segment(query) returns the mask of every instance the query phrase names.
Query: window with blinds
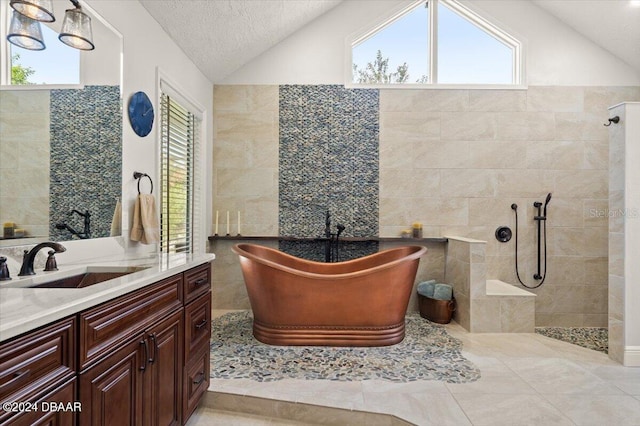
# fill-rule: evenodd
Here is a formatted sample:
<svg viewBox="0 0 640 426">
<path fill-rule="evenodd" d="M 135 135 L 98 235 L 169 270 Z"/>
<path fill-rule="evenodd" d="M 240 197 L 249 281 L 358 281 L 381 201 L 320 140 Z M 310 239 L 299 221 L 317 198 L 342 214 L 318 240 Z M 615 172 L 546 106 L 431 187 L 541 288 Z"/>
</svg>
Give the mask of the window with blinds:
<svg viewBox="0 0 640 426">
<path fill-rule="evenodd" d="M 161 139 L 162 143 L 161 166 L 161 253 L 193 252 L 194 206 L 194 153 L 197 142 L 197 127 L 199 122 L 191 112 L 168 95 L 163 93 L 161 99 Z"/>
</svg>

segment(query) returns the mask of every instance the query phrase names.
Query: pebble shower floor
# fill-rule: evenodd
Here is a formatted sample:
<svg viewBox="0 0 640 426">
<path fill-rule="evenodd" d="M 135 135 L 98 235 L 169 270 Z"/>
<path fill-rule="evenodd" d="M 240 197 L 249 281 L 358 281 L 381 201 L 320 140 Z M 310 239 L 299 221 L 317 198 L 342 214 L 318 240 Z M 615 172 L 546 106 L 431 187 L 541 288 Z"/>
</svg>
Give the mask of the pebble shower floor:
<svg viewBox="0 0 640 426">
<path fill-rule="evenodd" d="M 536 327 L 535 332 L 539 334 L 583 347 L 601 352 L 608 353 L 608 328 L 584 327 Z"/>
</svg>

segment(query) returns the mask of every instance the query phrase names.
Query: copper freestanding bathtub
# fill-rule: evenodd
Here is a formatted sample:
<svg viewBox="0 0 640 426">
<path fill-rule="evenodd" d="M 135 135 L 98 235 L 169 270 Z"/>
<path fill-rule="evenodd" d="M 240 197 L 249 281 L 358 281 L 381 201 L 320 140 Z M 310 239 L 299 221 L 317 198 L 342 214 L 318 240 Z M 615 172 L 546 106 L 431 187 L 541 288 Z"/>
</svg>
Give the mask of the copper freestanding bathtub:
<svg viewBox="0 0 640 426">
<path fill-rule="evenodd" d="M 264 343 L 276 345 L 369 346 L 383 346 L 397 344 L 405 338 L 405 317 L 420 258 L 428 249 L 420 246 L 407 246 L 390 249 L 357 259 L 334 263 L 315 262 L 295 257 L 271 248 L 250 244 L 238 244 L 231 249 L 239 255 L 242 270 L 253 314 L 253 333 L 255 338 Z"/>
</svg>

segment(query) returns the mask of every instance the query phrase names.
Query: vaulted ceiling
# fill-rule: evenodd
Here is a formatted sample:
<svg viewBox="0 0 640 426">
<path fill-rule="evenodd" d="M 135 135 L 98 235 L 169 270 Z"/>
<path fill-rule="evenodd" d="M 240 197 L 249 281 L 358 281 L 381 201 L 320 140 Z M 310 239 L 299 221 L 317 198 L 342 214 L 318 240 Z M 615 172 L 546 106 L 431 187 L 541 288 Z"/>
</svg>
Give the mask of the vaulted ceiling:
<svg viewBox="0 0 640 426">
<path fill-rule="evenodd" d="M 339 4 L 343 0 L 151 0 L 140 0 L 142 4 L 185 53 L 212 82 L 218 82 L 254 58 L 278 43 L 305 25 Z"/>
<path fill-rule="evenodd" d="M 560 1 L 556 0 L 534 0 L 536 4 L 550 13 L 596 44 L 612 53 L 636 69 L 640 71 L 640 6 L 631 6 L 631 0 L 605 0 L 601 1 L 583 0 Z"/>
<path fill-rule="evenodd" d="M 261 54 L 318 17 L 340 4 L 342 0 L 141 0 L 142 4 L 206 76 L 214 83 L 219 82 L 251 60 Z M 636 69 L 640 71 L 640 7 L 632 8 L 629 0 L 530 0 L 593 42 L 621 59 Z"/>
</svg>

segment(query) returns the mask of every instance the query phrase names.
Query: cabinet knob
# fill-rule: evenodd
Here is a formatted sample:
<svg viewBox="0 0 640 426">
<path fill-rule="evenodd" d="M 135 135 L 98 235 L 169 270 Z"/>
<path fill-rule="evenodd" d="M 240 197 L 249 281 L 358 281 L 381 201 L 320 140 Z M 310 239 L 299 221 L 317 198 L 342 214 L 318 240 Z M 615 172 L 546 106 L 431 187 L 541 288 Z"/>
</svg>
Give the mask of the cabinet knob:
<svg viewBox="0 0 640 426">
<path fill-rule="evenodd" d="M 195 281 L 194 280 L 194 285 L 197 286 L 204 284 L 208 281 L 207 280 L 206 278 L 201 278 Z"/>
<path fill-rule="evenodd" d="M 207 319 L 205 318 L 203 318 L 201 322 L 195 325 L 196 330 L 197 329 L 200 329 L 206 325 L 207 323 Z"/>
<path fill-rule="evenodd" d="M 199 385 L 205 380 L 205 376 L 204 372 L 200 372 L 193 381 L 193 384 L 198 385 Z"/>
</svg>

